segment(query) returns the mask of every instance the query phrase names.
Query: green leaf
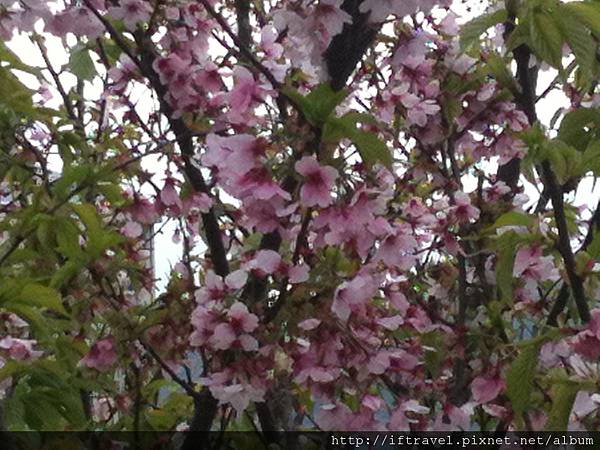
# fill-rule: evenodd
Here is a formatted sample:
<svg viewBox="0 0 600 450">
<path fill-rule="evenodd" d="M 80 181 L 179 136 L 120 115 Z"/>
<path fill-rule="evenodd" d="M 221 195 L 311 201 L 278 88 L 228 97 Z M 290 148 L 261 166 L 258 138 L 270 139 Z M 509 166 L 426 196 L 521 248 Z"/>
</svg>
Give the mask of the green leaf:
<svg viewBox="0 0 600 450">
<path fill-rule="evenodd" d="M 122 236 L 110 230 L 105 229 L 101 219 L 98 214 L 96 208 L 90 204 L 73 204 L 72 207 L 86 227 L 87 233 L 86 232 L 87 243 L 86 247 L 93 260 L 99 257 L 109 248 L 117 244 L 123 240 Z"/>
<path fill-rule="evenodd" d="M 96 209 L 93 205 L 89 204 L 72 204 L 71 207 L 77 214 L 86 227 L 89 233 L 97 233 L 102 231 L 102 225 L 100 217 L 99 217 Z"/>
<path fill-rule="evenodd" d="M 176 425 L 177 416 L 168 411 L 166 411 L 163 409 L 153 408 L 149 408 L 144 412 L 144 416 L 149 425 L 155 430 L 161 431 L 165 431 L 170 430 Z"/>
<path fill-rule="evenodd" d="M 386 144 L 374 133 L 362 131 L 356 131 L 351 138 L 353 142 L 356 146 L 361 156 L 362 160 L 366 163 L 368 167 L 372 167 L 376 163 L 380 163 L 389 168 L 391 167 L 393 162 L 391 153 Z"/>
<path fill-rule="evenodd" d="M 57 289 L 60 288 L 80 273 L 82 268 L 85 266 L 85 262 L 76 260 L 68 260 L 64 265 L 59 268 L 51 279 L 50 286 Z"/>
<path fill-rule="evenodd" d="M 521 344 L 521 351 L 512 363 L 506 374 L 507 394 L 511 402 L 513 411 L 520 417 L 530 406 L 530 399 L 533 389 L 539 353 L 542 346 L 556 336 L 557 330 L 553 331 L 532 339 Z"/>
<path fill-rule="evenodd" d="M 0 42 L 0 61 L 8 63 L 11 68 L 23 71 L 31 74 L 36 76 L 40 76 L 41 72 L 38 68 L 30 66 L 26 64 L 13 52 L 2 42 Z"/>
<path fill-rule="evenodd" d="M 4 400 L 3 407 L 5 413 L 6 429 L 9 430 L 27 430 L 27 425 L 24 419 L 24 406 L 21 400 L 16 395 L 12 395 Z M 37 448 L 41 447 L 41 443 L 37 442 L 28 442 L 29 445 L 24 446 L 21 448 Z M 32 438 L 36 433 L 19 433 L 21 441 L 25 437 Z"/>
<path fill-rule="evenodd" d="M 521 45 L 528 45 L 530 38 L 530 28 L 529 24 L 530 20 L 530 16 L 526 15 L 521 16 L 523 17 L 519 17 L 519 21 L 518 25 L 510 35 L 506 41 L 506 44 L 505 44 L 507 51 L 513 51 Z"/>
<path fill-rule="evenodd" d="M 442 334 L 436 331 L 432 331 L 421 335 L 421 344 L 427 348 L 424 356 L 425 366 L 430 373 L 435 377 L 439 375 L 443 362 L 446 358 L 447 344 Z"/>
<path fill-rule="evenodd" d="M 547 141 L 543 147 L 540 156 L 542 161 L 546 160 L 550 162 L 553 169 L 560 183 L 563 184 L 573 176 L 578 176 L 580 171 L 582 155 L 574 148 L 559 139 L 552 139 L 554 140 Z"/>
<path fill-rule="evenodd" d="M 0 382 L 8 378 L 16 375 L 22 371 L 26 368 L 26 363 L 17 360 L 9 359 L 5 363 L 0 369 Z"/>
<path fill-rule="evenodd" d="M 558 431 L 567 429 L 569 418 L 575 399 L 580 388 L 579 384 L 575 382 L 567 382 L 569 381 L 553 385 L 551 391 L 552 405 L 548 419 L 545 428 L 546 431 Z"/>
<path fill-rule="evenodd" d="M 530 36 L 529 43 L 536 54 L 539 58 L 556 68 L 561 68 L 563 39 L 559 27 L 550 14 L 543 11 L 532 12 L 532 16 L 529 22 L 530 30 Z"/>
<path fill-rule="evenodd" d="M 512 303 L 512 299 L 513 289 L 512 285 L 513 281 L 513 273 L 514 261 L 518 244 L 523 241 L 523 236 L 513 231 L 508 231 L 499 236 L 496 244 L 497 252 L 496 273 L 497 285 L 500 291 L 500 298 L 503 303 L 508 304 Z"/>
<path fill-rule="evenodd" d="M 386 144 L 374 133 L 357 128 L 357 123 L 374 123 L 375 119 L 369 115 L 354 113 L 349 113 L 340 118 L 331 118 L 323 125 L 323 140 L 326 142 L 336 142 L 344 138 L 350 139 L 356 146 L 363 161 L 368 167 L 372 167 L 375 163 L 380 163 L 389 168 L 393 162 L 392 155 Z"/>
<path fill-rule="evenodd" d="M 560 5 L 553 14 L 553 17 L 565 38 L 569 46 L 575 55 L 577 63 L 580 69 L 585 73 L 587 77 L 591 77 L 596 63 L 596 59 L 597 45 L 589 29 L 582 25 L 577 16 L 568 9 L 563 8 L 564 5 Z"/>
<path fill-rule="evenodd" d="M 91 181 L 92 177 L 94 176 L 94 172 L 93 168 L 87 165 L 72 165 L 64 169 L 63 176 L 54 183 L 52 188 L 54 192 L 59 198 L 64 199 L 71 195 L 76 189 L 80 189 L 83 185 Z"/>
<path fill-rule="evenodd" d="M 322 123 L 332 114 L 335 109 L 347 96 L 348 92 L 344 90 L 334 91 L 329 83 L 323 83 L 318 86 L 307 95 L 306 99 L 311 105 L 311 109 L 316 119 Z"/>
<path fill-rule="evenodd" d="M 597 131 L 600 127 L 600 109 L 596 108 L 579 108 L 566 114 L 563 119 L 560 126 L 557 138 L 583 152 L 588 146 L 591 140 L 596 137 Z"/>
<path fill-rule="evenodd" d="M 290 98 L 300 106 L 304 115 L 309 122 L 315 126 L 319 126 L 326 122 L 337 106 L 346 98 L 348 94 L 346 90 L 335 91 L 329 83 L 323 83 L 315 87 L 308 95 L 303 96 L 295 90 L 287 87 L 283 89 L 283 93 Z"/>
<path fill-rule="evenodd" d="M 16 279 L 4 279 L 0 280 L 2 287 L 0 290 L 0 305 L 7 309 L 12 310 L 24 308 L 28 309 L 41 308 L 49 309 L 66 315 L 59 293 L 55 290 L 35 282 L 26 278 L 18 278 Z"/>
<path fill-rule="evenodd" d="M 330 118 L 324 123 L 322 133 L 322 140 L 325 142 L 336 143 L 345 138 L 349 138 L 356 130 L 358 123 L 377 124 L 376 119 L 370 114 L 354 112 L 350 112 L 339 118 L 334 117 Z"/>
<path fill-rule="evenodd" d="M 259 249 L 263 237 L 263 233 L 255 233 L 249 235 L 249 236 L 244 239 L 244 243 L 243 250 L 244 252 L 248 252 Z"/>
<path fill-rule="evenodd" d="M 40 307 L 47 308 L 60 313 L 66 314 L 60 295 L 57 291 L 51 288 L 37 284 L 29 284 L 23 288 L 23 290 L 19 296 L 17 301 L 30 305 Z"/>
<path fill-rule="evenodd" d="M 103 47 L 108 58 L 111 64 L 114 65 L 119 59 L 122 53 L 122 49 L 117 45 L 110 39 L 102 39 Z"/>
<path fill-rule="evenodd" d="M 6 68 L 0 66 L 0 105 L 4 105 L 9 109 L 18 113 L 24 114 L 30 117 L 36 117 L 37 114 L 32 102 L 32 93 L 26 86 L 22 84 L 16 76 Z"/>
<path fill-rule="evenodd" d="M 533 225 L 535 219 L 531 216 L 517 211 L 510 211 L 500 216 L 495 222 L 488 230 L 495 230 L 502 227 L 507 226 L 522 226 L 529 227 Z"/>
<path fill-rule="evenodd" d="M 523 414 L 529 405 L 529 401 L 533 388 L 533 382 L 538 360 L 538 355 L 540 347 L 535 345 L 531 345 L 524 348 L 515 360 L 514 360 L 507 373 L 506 379 L 507 385 L 507 394 L 511 402 L 513 410 L 519 415 Z"/>
<path fill-rule="evenodd" d="M 587 247 L 586 251 L 590 256 L 592 258 L 596 260 L 600 260 L 600 233 L 598 229 L 596 228 L 593 239 L 589 246 Z"/>
<path fill-rule="evenodd" d="M 581 157 L 580 168 L 579 173 L 584 174 L 590 171 L 597 177 L 600 176 L 600 140 L 598 141 L 591 142 Z"/>
<path fill-rule="evenodd" d="M 442 110 L 446 123 L 452 125 L 457 117 L 461 114 L 462 110 L 462 104 L 459 98 L 452 96 L 448 96 L 445 100 L 442 105 Z"/>
<path fill-rule="evenodd" d="M 484 14 L 470 21 L 463 26 L 460 33 L 460 44 L 462 49 L 468 49 L 479 41 L 480 36 L 490 28 L 499 23 L 505 22 L 507 19 L 507 11 L 503 8 L 496 11 Z"/>
<path fill-rule="evenodd" d="M 52 231 L 55 233 L 56 241 L 58 245 L 57 250 L 62 254 L 70 259 L 75 259 L 79 260 L 84 259 L 83 251 L 79 243 L 80 236 L 80 232 L 76 225 L 69 219 L 63 217 L 59 217 L 55 219 Z"/>
<path fill-rule="evenodd" d="M 571 14 L 588 27 L 596 36 L 600 36 L 600 3 L 585 1 L 583 2 L 573 2 L 561 4 L 561 13 Z"/>
<path fill-rule="evenodd" d="M 84 48 L 76 49 L 71 53 L 69 64 L 70 71 L 81 80 L 91 81 L 96 76 L 97 72 L 88 50 Z"/>
</svg>

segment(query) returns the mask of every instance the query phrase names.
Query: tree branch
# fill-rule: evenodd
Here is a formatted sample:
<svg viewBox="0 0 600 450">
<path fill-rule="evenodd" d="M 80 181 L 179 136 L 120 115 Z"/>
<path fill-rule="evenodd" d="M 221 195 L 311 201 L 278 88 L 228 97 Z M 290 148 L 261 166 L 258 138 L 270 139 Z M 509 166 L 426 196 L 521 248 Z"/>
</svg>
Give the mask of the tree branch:
<svg viewBox="0 0 600 450">
<path fill-rule="evenodd" d="M 529 66 L 531 53 L 528 47 L 523 44 L 513 50 L 513 56 L 517 66 L 516 77 L 521 91 L 515 100 L 526 115 L 532 126 L 537 120 L 535 105 L 537 99 L 535 94 L 537 82 L 537 74 L 538 70 L 537 66 L 530 68 Z M 516 187 L 518 183 L 520 175 L 520 158 L 514 158 L 507 163 L 499 168 L 497 174 L 497 179 L 504 182 L 512 188 Z M 509 17 L 505 25 L 504 38 L 505 42 L 515 29 L 515 23 L 516 17 L 514 11 L 509 11 Z"/>
<path fill-rule="evenodd" d="M 575 258 L 571 247 L 569 233 L 564 208 L 564 201 L 562 188 L 557 179 L 548 161 L 544 161 L 541 165 L 540 169 L 545 192 L 551 200 L 558 232 L 558 241 L 556 245 L 563 259 L 569 282 L 578 310 L 581 319 L 585 322 L 590 321 L 590 314 L 586 299 L 582 280 L 576 272 Z M 531 52 L 527 45 L 523 44 L 513 50 L 513 55 L 517 65 L 516 77 L 521 91 L 516 98 L 517 103 L 527 116 L 530 124 L 533 125 L 537 120 L 536 104 L 537 66 L 530 67 Z M 517 185 L 520 174 L 520 161 L 517 157 L 498 169 L 498 178 L 513 188 Z M 505 26 L 505 39 L 515 30 L 515 14 L 509 10 L 509 20 Z"/>
<path fill-rule="evenodd" d="M 542 167 L 544 183 L 549 192 L 553 207 L 555 219 L 558 230 L 558 238 L 557 247 L 563 259 L 569 282 L 578 311 L 580 317 L 582 321 L 587 322 L 591 319 L 589 308 L 585 295 L 582 278 L 576 272 L 576 264 L 570 241 L 569 233 L 564 208 L 564 203 L 563 192 L 554 174 L 548 161 L 543 161 Z"/>
<path fill-rule="evenodd" d="M 567 283 L 563 283 L 556 299 L 548 316 L 547 323 L 549 326 L 558 327 L 558 317 L 565 307 L 566 307 L 569 296 L 569 287 Z M 578 251 L 578 253 L 586 250 L 593 240 L 596 232 L 600 227 L 600 202 L 599 202 L 593 215 L 590 221 L 589 228 L 584 241 Z"/>
<path fill-rule="evenodd" d="M 252 40 L 250 24 L 250 2 L 247 0 L 235 0 L 235 4 L 237 23 L 237 33 L 241 46 L 250 50 L 251 46 Z"/>
<path fill-rule="evenodd" d="M 361 13 L 359 9 L 362 0 L 345 0 L 340 8 L 352 16 L 352 23 L 344 25 L 342 32 L 334 37 L 325 53 L 325 57 L 331 85 L 334 90 L 340 90 L 345 86 L 348 79 L 361 59 L 376 37 L 381 25 L 369 23 L 369 13 Z"/>
</svg>

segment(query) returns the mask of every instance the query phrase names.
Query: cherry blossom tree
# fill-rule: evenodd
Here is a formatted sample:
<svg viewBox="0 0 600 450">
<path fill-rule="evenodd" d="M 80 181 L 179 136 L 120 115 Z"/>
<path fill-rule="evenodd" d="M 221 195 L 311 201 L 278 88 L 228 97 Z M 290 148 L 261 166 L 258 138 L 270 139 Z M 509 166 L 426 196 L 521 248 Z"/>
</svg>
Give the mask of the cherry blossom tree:
<svg viewBox="0 0 600 450">
<path fill-rule="evenodd" d="M 600 291 L 600 214 L 592 186 L 600 172 L 600 98 L 597 92 L 600 3 L 595 1 L 517 0 L 460 3 L 447 0 L 81 0 L 0 0 L 0 29 L 5 43 L 0 46 L 0 367 L 3 427 L 10 430 L 254 430 L 261 442 L 278 442 L 280 430 L 591 430 L 599 427 Z M 158 284 L 151 244 L 166 224 L 174 224 L 181 252 L 164 289 Z M 44 63 L 34 64 L 10 42 L 25 38 Z M 69 59 L 59 63 L 49 49 L 59 46 Z M 556 93 L 567 105 L 547 114 Z"/>
</svg>

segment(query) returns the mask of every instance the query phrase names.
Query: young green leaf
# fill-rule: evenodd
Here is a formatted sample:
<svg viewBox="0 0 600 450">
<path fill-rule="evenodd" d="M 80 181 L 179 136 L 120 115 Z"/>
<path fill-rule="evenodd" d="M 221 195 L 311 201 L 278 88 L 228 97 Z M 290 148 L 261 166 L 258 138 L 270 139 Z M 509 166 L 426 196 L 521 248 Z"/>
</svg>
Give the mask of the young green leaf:
<svg viewBox="0 0 600 450">
<path fill-rule="evenodd" d="M 529 227 L 533 225 L 534 221 L 534 217 L 520 212 L 514 211 L 510 211 L 500 216 L 493 225 L 489 227 L 488 231 L 492 231 L 505 226 L 522 226 Z"/>
<path fill-rule="evenodd" d="M 574 14 L 572 14 L 571 10 L 560 7 L 553 12 L 552 16 L 566 40 L 569 46 L 575 55 L 578 66 L 583 71 L 590 77 L 596 64 L 596 60 L 597 44 L 588 28 L 584 26 Z"/>
<path fill-rule="evenodd" d="M 566 430 L 568 426 L 569 417 L 576 397 L 580 387 L 577 383 L 573 382 L 565 381 L 566 382 L 554 384 L 551 389 L 552 405 L 545 429 L 547 431 L 553 431 Z"/>
<path fill-rule="evenodd" d="M 90 56 L 90 51 L 84 48 L 83 48 L 72 51 L 69 63 L 69 67 L 72 73 L 75 75 L 81 80 L 91 81 L 96 75 L 96 70 L 93 62 Z"/>
<path fill-rule="evenodd" d="M 538 358 L 541 347 L 548 342 L 557 336 L 557 331 L 553 330 L 549 332 L 525 342 L 520 345 L 521 351 L 509 368 L 506 374 L 507 394 L 510 400 L 514 412 L 520 417 L 531 406 L 530 399 L 533 391 L 535 374 L 538 363 Z"/>
<path fill-rule="evenodd" d="M 393 162 L 391 153 L 387 146 L 375 133 L 366 131 L 357 127 L 358 123 L 376 123 L 376 121 L 371 115 L 359 113 L 349 113 L 340 118 L 330 118 L 324 125 L 322 139 L 326 142 L 337 142 L 344 138 L 350 139 L 356 146 L 363 161 L 370 167 L 379 162 L 389 168 Z"/>
<path fill-rule="evenodd" d="M 505 22 L 507 19 L 507 10 L 503 8 L 496 11 L 484 14 L 472 20 L 463 26 L 460 35 L 460 44 L 462 49 L 467 49 L 477 43 L 481 35 L 489 29 L 499 23 Z"/>
<path fill-rule="evenodd" d="M 496 273 L 497 285 L 500 291 L 501 297 L 501 301 L 507 304 L 512 303 L 513 283 L 513 267 L 518 244 L 522 242 L 523 236 L 513 231 L 509 231 L 504 233 L 498 238 L 497 243 L 498 255 L 496 265 Z"/>
<path fill-rule="evenodd" d="M 561 68 L 563 38 L 560 29 L 554 19 L 550 14 L 543 11 L 532 12 L 529 22 L 530 30 L 529 43 L 536 54 L 539 58 L 556 68 Z"/>
<path fill-rule="evenodd" d="M 600 126 L 600 109 L 596 108 L 580 108 L 566 114 L 561 122 L 557 138 L 583 152 L 588 146 L 590 142 L 596 135 L 596 131 Z"/>
<path fill-rule="evenodd" d="M 324 124 L 339 104 L 346 98 L 348 94 L 345 90 L 335 91 L 329 83 L 323 83 L 315 87 L 308 95 L 303 96 L 297 91 L 291 88 L 284 88 L 283 93 L 299 105 L 307 120 L 312 124 L 316 126 L 320 126 Z"/>
</svg>

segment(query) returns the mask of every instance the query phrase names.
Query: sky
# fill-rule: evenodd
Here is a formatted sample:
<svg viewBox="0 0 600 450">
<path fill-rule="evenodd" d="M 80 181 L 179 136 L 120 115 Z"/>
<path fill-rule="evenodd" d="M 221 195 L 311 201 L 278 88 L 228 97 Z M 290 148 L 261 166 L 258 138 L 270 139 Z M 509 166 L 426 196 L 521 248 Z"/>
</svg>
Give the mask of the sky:
<svg viewBox="0 0 600 450">
<path fill-rule="evenodd" d="M 172 241 L 176 226 L 172 220 L 164 226 L 163 230 L 156 238 L 154 243 L 155 253 L 155 269 L 159 290 L 164 289 L 171 269 L 181 257 L 182 244 Z M 24 35 L 16 35 L 7 45 L 30 65 L 44 67 L 44 62 L 38 49 Z M 557 109 L 561 107 L 568 107 L 569 103 L 565 95 L 560 90 L 554 90 L 538 103 L 538 112 L 540 120 L 544 125 L 548 125 Z M 485 2 L 473 0 L 455 1 L 451 9 L 460 18 L 459 22 L 466 22 L 473 16 L 481 14 L 485 9 Z M 582 182 L 578 191 L 575 195 L 575 205 L 587 204 L 594 206 L 600 197 L 600 188 L 593 188 L 593 179 L 589 178 Z M 46 43 L 51 62 L 57 68 L 68 63 L 68 56 L 60 39 L 48 35 Z M 143 118 L 153 108 L 146 89 L 137 89 L 132 96 L 137 102 L 137 110 Z M 155 180 L 158 186 L 162 186 L 164 175 L 165 164 L 150 156 L 143 160 L 142 166 L 152 172 L 157 173 Z M 538 85 L 538 94 L 544 91 L 557 74 L 555 70 L 540 73 Z M 86 96 L 90 95 L 96 98 L 103 92 L 100 80 L 93 83 L 85 82 Z M 33 76 L 19 72 L 19 75 L 25 84 L 35 90 L 39 87 Z M 525 192 L 531 199 L 529 204 L 533 204 L 539 195 L 533 185 L 525 184 Z M 60 76 L 66 86 L 74 86 L 76 80 L 73 75 L 66 73 Z M 465 190 L 469 192 L 475 190 L 477 179 L 465 178 Z M 52 163 L 52 170 L 60 172 L 62 167 L 62 161 L 57 157 Z M 210 52 L 223 52 L 219 46 L 211 46 Z M 56 107 L 60 102 L 58 98 L 48 105 Z M 202 252 L 202 246 L 196 250 Z M 69 45 L 75 44 L 72 40 Z"/>
</svg>

